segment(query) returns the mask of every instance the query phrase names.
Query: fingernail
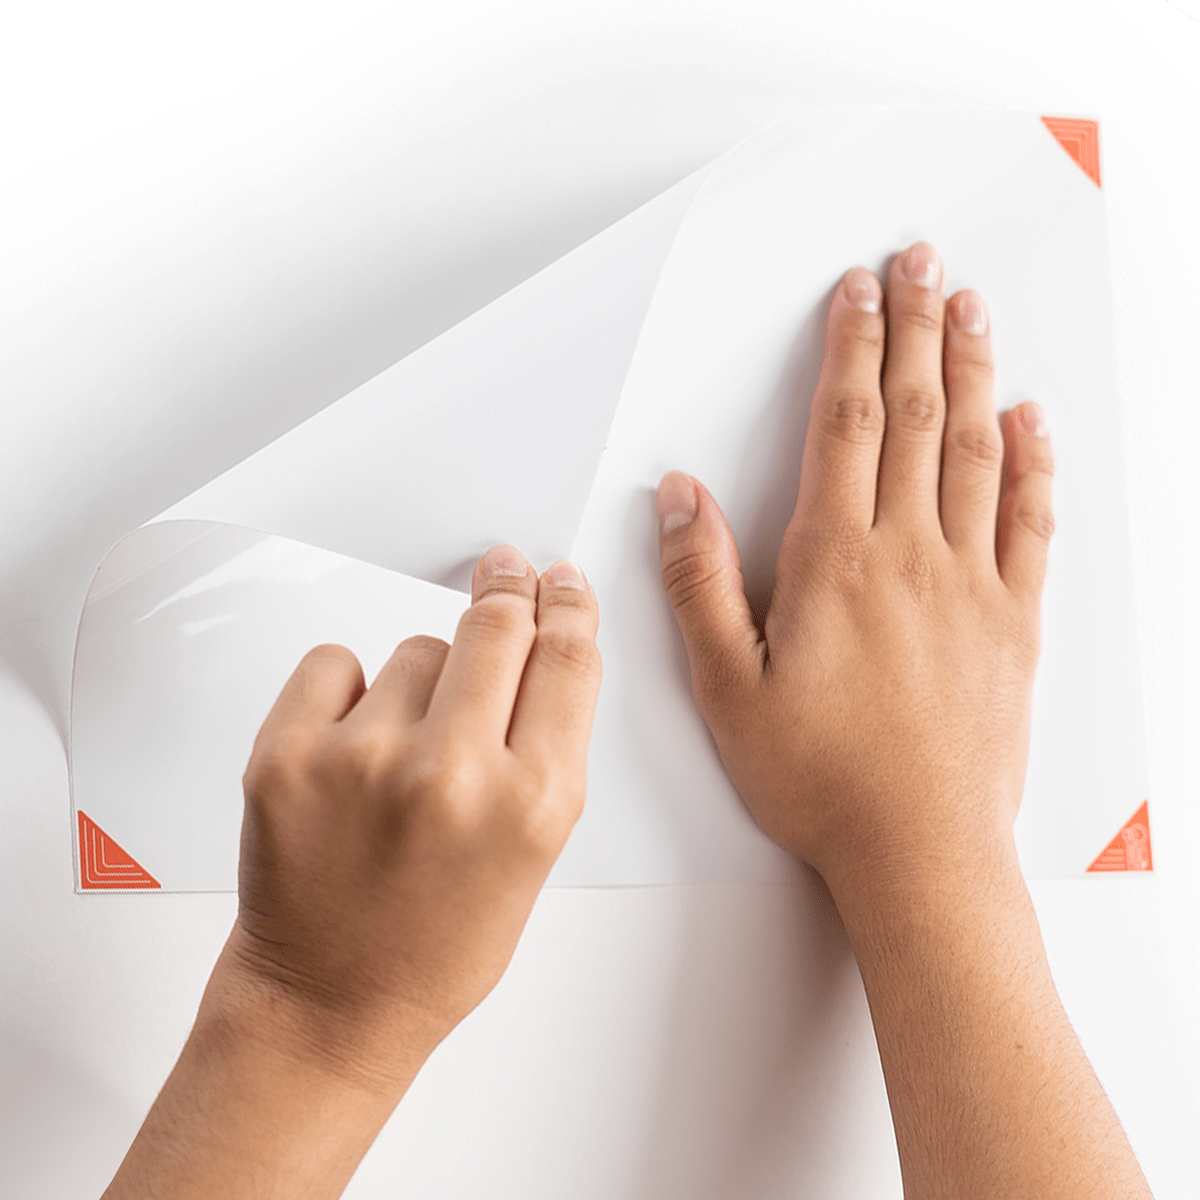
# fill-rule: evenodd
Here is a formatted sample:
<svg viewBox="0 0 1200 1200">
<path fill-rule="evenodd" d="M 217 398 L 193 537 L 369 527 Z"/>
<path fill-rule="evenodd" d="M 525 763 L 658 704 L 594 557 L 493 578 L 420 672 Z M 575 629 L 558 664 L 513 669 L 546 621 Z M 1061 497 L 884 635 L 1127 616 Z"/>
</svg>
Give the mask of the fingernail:
<svg viewBox="0 0 1200 1200">
<path fill-rule="evenodd" d="M 551 585 L 581 590 L 587 590 L 587 582 L 581 569 L 575 563 L 565 560 L 553 564 L 545 573 L 544 580 Z"/>
<path fill-rule="evenodd" d="M 854 268 L 844 277 L 843 288 L 846 300 L 852 306 L 867 313 L 878 313 L 881 307 L 882 291 L 880 284 L 874 275 L 864 268 Z"/>
<path fill-rule="evenodd" d="M 949 306 L 951 318 L 958 329 L 970 335 L 982 335 L 988 331 L 988 313 L 981 297 L 974 290 L 967 290 L 957 294 Z"/>
<path fill-rule="evenodd" d="M 515 548 L 506 545 L 494 546 L 486 552 L 481 561 L 481 573 L 485 578 L 502 577 L 524 577 L 528 572 L 528 562 Z"/>
<path fill-rule="evenodd" d="M 928 243 L 920 242 L 908 249 L 901 258 L 901 268 L 905 276 L 913 283 L 924 288 L 933 289 L 940 286 L 942 275 L 942 264 L 936 252 Z"/>
<path fill-rule="evenodd" d="M 1023 429 L 1028 433 L 1039 438 L 1048 438 L 1048 433 L 1041 407 L 1035 402 L 1030 401 L 1021 405 L 1018 414 L 1019 421 Z"/>
<path fill-rule="evenodd" d="M 686 474 L 672 471 L 668 473 L 660 483 L 657 495 L 657 504 L 660 527 L 660 536 L 664 537 L 694 520 L 697 510 L 697 497 L 694 484 Z"/>
</svg>

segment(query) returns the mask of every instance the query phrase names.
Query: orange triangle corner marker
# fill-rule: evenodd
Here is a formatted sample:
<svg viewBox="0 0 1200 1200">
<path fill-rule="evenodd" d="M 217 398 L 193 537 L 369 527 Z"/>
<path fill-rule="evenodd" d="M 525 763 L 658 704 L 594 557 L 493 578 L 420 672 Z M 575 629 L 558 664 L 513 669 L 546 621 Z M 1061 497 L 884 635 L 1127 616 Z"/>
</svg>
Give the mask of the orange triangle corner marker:
<svg viewBox="0 0 1200 1200">
<path fill-rule="evenodd" d="M 1095 120 L 1041 116 L 1042 121 L 1060 144 L 1097 186 L 1101 186 L 1099 147 L 1099 125 Z"/>
<path fill-rule="evenodd" d="M 1148 800 L 1144 802 L 1088 868 L 1088 872 L 1136 871 L 1149 871 L 1153 870 L 1148 812 Z"/>
<path fill-rule="evenodd" d="M 160 883 L 81 810 L 77 812 L 81 890 L 124 890 L 160 889 Z"/>
</svg>

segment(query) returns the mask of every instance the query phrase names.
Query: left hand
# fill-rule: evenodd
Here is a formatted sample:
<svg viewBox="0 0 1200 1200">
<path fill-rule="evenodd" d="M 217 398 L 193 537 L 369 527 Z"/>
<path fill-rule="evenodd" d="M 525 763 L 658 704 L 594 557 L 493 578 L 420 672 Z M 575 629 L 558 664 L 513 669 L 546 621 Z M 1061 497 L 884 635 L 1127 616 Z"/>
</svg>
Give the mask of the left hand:
<svg viewBox="0 0 1200 1200">
<path fill-rule="evenodd" d="M 314 1052 L 327 1053 L 370 1086 L 401 1091 L 421 1060 L 497 983 L 513 953 L 535 899 L 583 806 L 588 737 L 601 676 L 596 597 L 576 567 L 556 563 L 540 579 L 518 550 L 503 545 L 490 550 L 473 572 L 473 603 L 460 620 L 453 646 L 431 637 L 403 641 L 368 690 L 357 658 L 342 646 L 318 646 L 298 666 L 262 727 L 246 772 L 238 918 L 217 970 L 282 1000 Z"/>
<path fill-rule="evenodd" d="M 460 620 L 452 647 L 434 637 L 412 637 L 400 645 L 368 690 L 355 655 L 340 646 L 317 647 L 297 667 L 261 729 L 246 772 L 238 918 L 208 984 L 191 1036 L 104 1198 L 184 1200 L 246 1196 L 286 1200 L 338 1197 L 374 1138 L 434 1047 L 497 983 L 512 955 L 535 899 L 583 806 L 588 738 L 600 681 L 596 598 L 577 567 L 557 562 L 540 579 L 517 550 L 501 545 L 488 552 L 473 573 L 473 603 Z"/>
</svg>

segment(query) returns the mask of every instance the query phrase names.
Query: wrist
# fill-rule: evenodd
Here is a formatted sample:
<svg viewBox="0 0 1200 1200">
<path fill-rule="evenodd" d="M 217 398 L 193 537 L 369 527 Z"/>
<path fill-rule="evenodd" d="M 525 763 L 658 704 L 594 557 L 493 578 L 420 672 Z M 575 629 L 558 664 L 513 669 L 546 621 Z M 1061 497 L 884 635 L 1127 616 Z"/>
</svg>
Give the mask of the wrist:
<svg viewBox="0 0 1200 1200">
<path fill-rule="evenodd" d="M 398 1015 L 325 1003 L 257 970 L 244 951 L 236 928 L 215 966 L 200 1005 L 193 1036 L 255 1059 L 269 1078 L 338 1096 L 353 1107 L 395 1106 L 444 1034 L 416 1013 L 406 1021 Z"/>
<path fill-rule="evenodd" d="M 885 935 L 916 922 L 922 925 L 966 917 L 993 920 L 997 911 L 1029 903 L 1010 826 L 998 823 L 993 829 L 972 829 L 969 834 L 939 838 L 906 836 L 888 840 L 876 839 L 875 844 L 822 873 L 852 940 L 878 933 Z"/>
<path fill-rule="evenodd" d="M 292 1002 L 238 973 L 226 950 L 214 970 L 184 1050 L 105 1195 L 105 1200 L 149 1196 L 185 1200 L 221 1195 L 276 1197 L 338 1197 L 421 1064 L 416 1060 L 404 1080 L 375 1078 L 356 1060 L 345 1060 L 314 1042 L 311 1024 Z"/>
</svg>

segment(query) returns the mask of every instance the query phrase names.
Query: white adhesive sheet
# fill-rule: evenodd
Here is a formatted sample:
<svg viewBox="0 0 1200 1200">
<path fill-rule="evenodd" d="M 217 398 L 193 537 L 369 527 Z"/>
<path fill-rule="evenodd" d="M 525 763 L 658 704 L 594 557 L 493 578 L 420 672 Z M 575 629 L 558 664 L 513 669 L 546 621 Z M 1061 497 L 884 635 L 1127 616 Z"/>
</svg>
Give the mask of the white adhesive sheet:
<svg viewBox="0 0 1200 1200">
<path fill-rule="evenodd" d="M 80 620 L 72 694 L 71 763 L 79 890 L 235 890 L 242 801 L 240 780 L 257 728 L 286 677 L 310 645 L 336 640 L 360 655 L 369 680 L 399 641 L 418 631 L 452 639 L 475 559 L 496 541 L 517 544 L 540 571 L 561 556 L 581 563 L 599 596 L 605 674 L 590 748 L 588 805 L 549 881 L 560 886 L 758 882 L 790 879 L 796 868 L 754 825 L 728 781 L 690 694 L 686 655 L 659 580 L 654 488 L 668 468 L 698 476 L 720 502 L 737 536 L 753 607 L 766 609 L 781 535 L 794 504 L 810 396 L 820 367 L 824 316 L 836 281 L 854 263 L 884 272 L 891 255 L 920 237 L 934 242 L 946 262 L 946 288 L 977 287 L 991 308 L 999 407 L 1035 397 L 1045 408 L 1057 455 L 1056 514 L 1025 796 L 1016 831 L 1023 867 L 1032 876 L 1083 874 L 1146 799 L 1146 758 L 1109 295 L 1103 191 L 1036 114 L 972 110 L 827 109 L 765 130 L 128 535 L 99 566 Z"/>
</svg>

